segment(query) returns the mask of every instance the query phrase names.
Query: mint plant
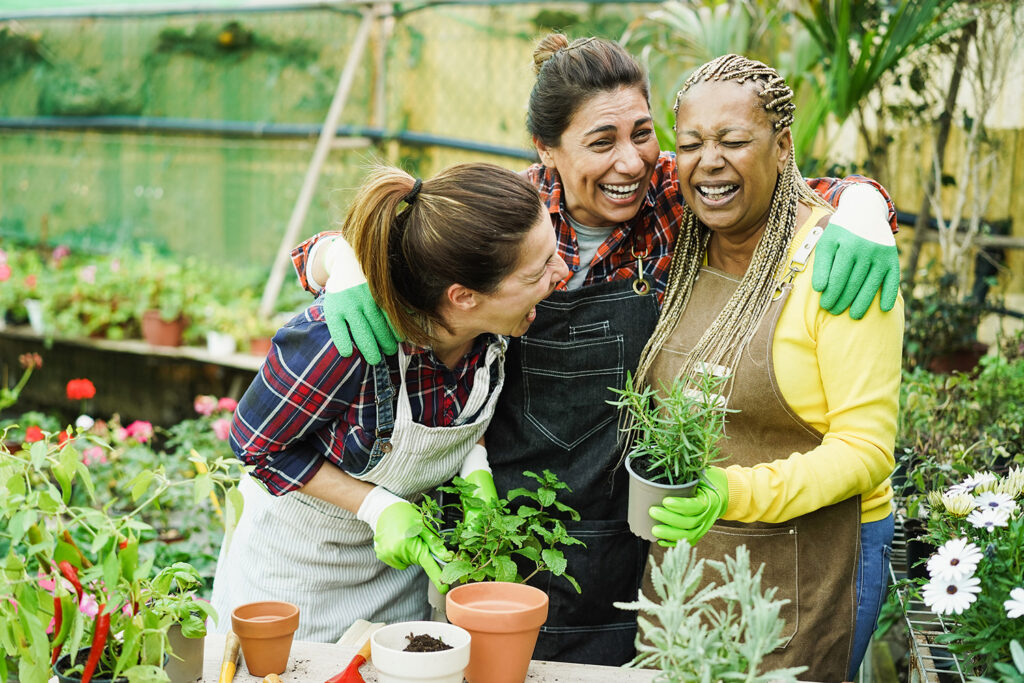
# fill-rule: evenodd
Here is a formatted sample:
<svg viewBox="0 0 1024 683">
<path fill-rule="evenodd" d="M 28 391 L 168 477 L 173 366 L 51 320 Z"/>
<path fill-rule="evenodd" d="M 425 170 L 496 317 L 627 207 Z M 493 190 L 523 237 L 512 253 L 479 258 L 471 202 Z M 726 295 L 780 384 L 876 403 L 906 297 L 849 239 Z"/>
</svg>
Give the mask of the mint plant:
<svg viewBox="0 0 1024 683">
<path fill-rule="evenodd" d="M 785 623 L 779 612 L 787 600 L 774 600 L 776 588 L 761 589 L 762 568 L 752 571 L 746 545 L 738 546 L 734 556 L 726 556 L 723 561 L 696 559 L 691 547 L 684 541 L 666 551 L 661 565 L 653 567 L 651 578 L 658 602 L 641 593 L 636 602 L 614 603 L 619 609 L 639 611 L 638 624 L 644 638 L 638 640 L 638 654 L 628 666 L 636 668 L 652 668 L 662 671 L 654 681 L 733 681 L 749 683 L 794 683 L 806 666 L 758 673 L 764 657 L 786 640 L 780 636 Z M 703 585 L 705 562 L 719 574 L 722 584 L 709 583 Z"/>
<path fill-rule="evenodd" d="M 677 485 L 696 480 L 706 467 L 722 458 L 718 444 L 723 437 L 727 414 L 738 411 L 726 408 L 720 394 L 729 377 L 703 373 L 688 381 L 678 378 L 669 390 L 663 383 L 661 393 L 650 386 L 636 387 L 631 373 L 627 377 L 624 389 L 610 388 L 620 399 L 607 402 L 624 411 L 626 420 L 623 429 L 630 439 L 626 454 L 635 473 L 651 481 Z"/>
<path fill-rule="evenodd" d="M 579 583 L 565 572 L 568 565 L 561 547 L 585 544 L 569 534 L 562 519 L 566 517 L 578 522 L 580 515 L 573 508 L 557 500 L 558 492 L 570 488 L 548 469 L 540 475 L 527 471 L 523 474 L 539 483 L 537 489 L 516 488 L 508 492 L 507 496 L 492 503 L 473 497 L 475 486 L 456 476 L 452 485 L 439 487 L 439 491 L 457 494 L 460 501 L 467 501 L 482 511 L 468 522 L 461 515 L 461 506 L 453 504 L 443 506 L 432 498 L 426 498 L 420 505 L 424 525 L 439 535 L 453 554 L 453 559 L 445 565 L 440 579 L 449 584 L 483 581 L 503 581 L 524 583 L 540 572 L 548 571 L 567 580 L 580 593 Z M 445 529 L 442 521 L 446 507 L 459 513 L 453 527 Z M 531 569 L 526 576 L 520 576 L 517 558 Z"/>
</svg>

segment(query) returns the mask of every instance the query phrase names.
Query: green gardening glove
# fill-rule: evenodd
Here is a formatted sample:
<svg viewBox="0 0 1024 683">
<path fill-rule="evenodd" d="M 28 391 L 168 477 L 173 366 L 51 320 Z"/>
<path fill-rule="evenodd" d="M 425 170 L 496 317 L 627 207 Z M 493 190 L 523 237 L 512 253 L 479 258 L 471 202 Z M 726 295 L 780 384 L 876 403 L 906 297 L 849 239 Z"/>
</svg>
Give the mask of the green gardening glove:
<svg viewBox="0 0 1024 683">
<path fill-rule="evenodd" d="M 728 479 L 724 470 L 717 467 L 708 467 L 697 488 L 694 496 L 689 498 L 668 496 L 664 498 L 661 506 L 652 506 L 649 511 L 650 516 L 659 523 L 653 527 L 652 533 L 659 539 L 658 544 L 667 547 L 672 547 L 680 540 L 686 540 L 691 546 L 697 543 L 726 511 L 728 507 Z"/>
<path fill-rule="evenodd" d="M 821 293 L 820 306 L 836 316 L 849 308 L 852 319 L 861 319 L 870 307 L 879 289 L 881 293 L 880 306 L 882 311 L 892 310 L 899 292 L 900 268 L 897 248 L 888 219 L 888 208 L 882 195 L 869 184 L 861 183 L 847 188 L 840 196 L 836 211 L 816 246 L 812 282 L 812 287 Z"/>
<path fill-rule="evenodd" d="M 461 498 L 464 514 L 464 520 L 469 526 L 481 515 L 486 507 L 493 506 L 498 500 L 497 492 L 487 458 L 486 448 L 480 444 L 475 444 L 466 458 L 460 471 L 460 476 L 467 482 L 474 486 L 474 490 Z"/>
<path fill-rule="evenodd" d="M 377 556 L 384 564 L 402 570 L 416 563 L 423 568 L 430 580 L 442 595 L 447 592 L 449 586 L 441 581 L 441 568 L 437 561 L 446 562 L 452 560 L 452 554 L 444 546 L 442 539 L 435 533 L 423 525 L 420 511 L 412 504 L 377 485 L 367 496 L 357 513 L 357 517 L 374 528 L 374 550 Z"/>
<path fill-rule="evenodd" d="M 345 357 L 352 356 L 353 342 L 368 363 L 377 365 L 382 359 L 381 352 L 388 356 L 397 352 L 398 336 L 390 322 L 372 298 L 367 282 L 352 247 L 339 235 L 329 246 L 324 258 L 324 265 L 328 278 L 325 288 L 324 310 L 325 320 L 333 341 L 341 356 Z"/>
</svg>

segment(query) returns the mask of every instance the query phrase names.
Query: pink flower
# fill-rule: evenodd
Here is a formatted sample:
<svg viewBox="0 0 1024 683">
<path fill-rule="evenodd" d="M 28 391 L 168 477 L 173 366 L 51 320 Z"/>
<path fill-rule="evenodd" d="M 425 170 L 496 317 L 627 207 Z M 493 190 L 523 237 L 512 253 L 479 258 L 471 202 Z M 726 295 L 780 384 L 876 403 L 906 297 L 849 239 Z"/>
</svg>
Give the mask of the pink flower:
<svg viewBox="0 0 1024 683">
<path fill-rule="evenodd" d="M 56 581 L 40 571 L 38 574 L 37 582 L 40 588 L 52 594 L 55 590 L 56 586 Z"/>
<path fill-rule="evenodd" d="M 212 423 L 212 428 L 217 438 L 223 441 L 228 440 L 230 431 L 230 420 L 223 418 L 219 418 Z"/>
<path fill-rule="evenodd" d="M 218 406 L 217 398 L 211 395 L 198 395 L 194 400 L 193 408 L 199 414 L 205 416 L 211 415 Z"/>
<path fill-rule="evenodd" d="M 0 282 L 6 281 L 10 279 L 12 272 L 11 266 L 3 262 L 0 266 Z"/>
<path fill-rule="evenodd" d="M 34 274 L 30 274 L 24 278 L 24 284 L 27 288 L 32 289 L 36 288 L 37 282 L 37 276 Z"/>
<path fill-rule="evenodd" d="M 71 250 L 67 245 L 59 245 L 53 249 L 51 256 L 52 260 L 57 263 L 61 261 L 69 255 Z"/>
<path fill-rule="evenodd" d="M 229 397 L 223 397 L 219 399 L 216 409 L 229 412 L 234 412 L 238 404 L 237 401 Z"/>
<path fill-rule="evenodd" d="M 146 421 L 135 420 L 125 428 L 127 436 L 133 438 L 140 443 L 145 443 L 152 438 L 154 432 L 152 423 Z"/>
<path fill-rule="evenodd" d="M 87 593 L 84 593 L 79 604 L 79 611 L 89 617 L 95 617 L 99 611 L 99 606 L 95 598 Z"/>
<path fill-rule="evenodd" d="M 90 466 L 96 464 L 107 464 L 108 461 L 104 449 L 100 446 L 93 446 L 83 451 L 83 461 L 86 466 Z"/>
<path fill-rule="evenodd" d="M 129 435 L 126 429 L 122 427 L 117 427 L 114 432 L 114 439 L 119 442 L 123 442 L 129 438 Z"/>
<path fill-rule="evenodd" d="M 97 265 L 87 265 L 78 269 L 78 277 L 80 281 L 90 284 L 94 284 L 96 279 L 97 269 Z"/>
</svg>

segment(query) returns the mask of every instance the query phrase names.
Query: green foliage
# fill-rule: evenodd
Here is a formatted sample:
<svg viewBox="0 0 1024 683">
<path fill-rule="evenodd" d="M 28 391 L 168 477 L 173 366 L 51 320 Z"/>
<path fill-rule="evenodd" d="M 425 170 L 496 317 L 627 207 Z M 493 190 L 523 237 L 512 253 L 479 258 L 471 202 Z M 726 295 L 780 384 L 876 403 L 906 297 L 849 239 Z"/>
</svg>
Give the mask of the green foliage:
<svg viewBox="0 0 1024 683">
<path fill-rule="evenodd" d="M 920 366 L 927 367 L 932 360 L 941 355 L 971 349 L 977 341 L 977 329 L 984 310 L 984 304 L 971 299 L 960 300 L 957 295 L 957 279 L 955 275 L 947 273 L 926 284 L 928 291 L 925 295 L 909 299 L 907 305 L 904 338 L 904 366 L 910 369 Z"/>
<path fill-rule="evenodd" d="M 7 24 L 0 27 L 0 80 L 13 79 L 37 65 L 46 64 L 47 60 L 41 40 L 41 35 L 35 34 L 26 34 L 17 30 L 15 25 Z"/>
<path fill-rule="evenodd" d="M 218 28 L 203 22 L 190 31 L 177 28 L 166 28 L 160 32 L 155 52 L 159 54 L 186 54 L 209 60 L 229 58 L 243 58 L 256 52 L 261 52 L 273 55 L 301 67 L 315 60 L 319 54 L 307 40 L 296 39 L 280 42 L 255 32 L 236 21 L 229 21 Z"/>
<path fill-rule="evenodd" d="M 60 444 L 55 433 L 47 433 L 43 439 L 10 451 L 5 430 L 0 439 L 0 515 L 0 548 L 5 571 L 0 572 L 0 645 L 17 666 L 19 679 L 25 683 L 43 683 L 50 678 L 51 651 L 55 646 L 64 652 L 75 652 L 92 642 L 93 631 L 102 625 L 96 613 L 110 616 L 110 635 L 103 649 L 99 671 L 140 681 L 167 681 L 161 667 L 168 649 L 166 634 L 171 624 L 180 623 L 193 635 L 199 635 L 206 616 L 213 616 L 212 608 L 194 594 L 202 580 L 195 568 L 183 562 L 160 568 L 144 539 L 154 531 L 143 519 L 143 512 L 155 505 L 169 489 L 187 489 L 196 504 L 213 488 L 232 489 L 236 477 L 225 462 L 203 462 L 204 473 L 188 479 L 171 479 L 162 465 L 138 472 L 116 495 L 97 489 L 97 483 L 79 448 L 97 440 L 74 437 Z M 47 628 L 56 612 L 58 602 L 68 627 L 47 634 Z M 0 679 L 7 675 L 7 659 L 0 661 Z M 70 577 L 75 575 L 81 586 L 80 596 Z"/>
<path fill-rule="evenodd" d="M 467 523 L 460 513 L 452 529 L 442 529 L 444 509 L 429 496 L 420 505 L 424 525 L 438 534 L 453 554 L 453 559 L 444 566 L 441 581 L 451 584 L 489 580 L 525 582 L 542 571 L 563 577 L 579 592 L 580 588 L 576 580 L 565 572 L 567 565 L 561 546 L 586 544 L 568 534 L 562 517 L 579 521 L 579 514 L 571 507 L 557 500 L 558 492 L 569 488 L 551 472 L 545 469 L 541 475 L 528 471 L 523 474 L 536 481 L 538 489 L 515 488 L 493 503 L 473 497 L 475 486 L 456 476 L 452 486 L 440 486 L 439 491 L 457 494 L 459 500 L 472 501 L 474 508 L 482 511 Z M 530 570 L 525 576 L 520 575 L 517 561 Z M 458 506 L 451 505 L 456 512 L 462 509 Z"/>
<path fill-rule="evenodd" d="M 662 564 L 653 568 L 651 578 L 657 601 L 642 593 L 635 602 L 614 604 L 619 608 L 639 611 L 638 623 L 642 637 L 637 640 L 638 655 L 629 665 L 638 668 L 653 668 L 662 672 L 653 680 L 667 682 L 716 681 L 743 681 L 748 683 L 793 682 L 806 667 L 790 668 L 758 673 L 763 657 L 785 641 L 780 635 L 785 624 L 779 613 L 786 600 L 774 600 L 776 588 L 761 589 L 762 568 L 752 571 L 745 545 L 738 546 L 735 556 L 726 556 L 724 560 L 706 562 L 721 577 L 721 586 L 710 582 L 702 587 L 706 560 L 698 560 L 688 544 L 680 543 L 666 551 Z"/>
<path fill-rule="evenodd" d="M 670 390 L 663 385 L 660 393 L 651 387 L 637 388 L 630 373 L 623 389 L 610 388 L 620 399 L 608 403 L 624 411 L 628 421 L 624 429 L 630 438 L 626 457 L 632 459 L 634 471 L 653 481 L 664 481 L 673 486 L 695 480 L 706 467 L 722 458 L 718 444 L 723 437 L 727 414 L 737 411 L 723 407 L 720 393 L 730 377 L 702 373 L 693 380 L 693 385 L 677 378 Z"/>
<path fill-rule="evenodd" d="M 996 662 L 992 667 L 992 671 L 996 678 L 982 677 L 974 677 L 970 679 L 970 683 L 1018 683 L 1024 679 L 1024 647 L 1019 640 L 1012 640 L 1009 647 L 1012 662 Z"/>
<path fill-rule="evenodd" d="M 143 109 L 143 102 L 140 86 L 127 75 L 112 75 L 108 73 L 88 72 L 76 67 L 66 65 L 59 68 L 48 70 L 45 78 L 41 79 L 41 87 L 37 106 L 39 115 L 53 116 L 140 115 Z"/>
</svg>

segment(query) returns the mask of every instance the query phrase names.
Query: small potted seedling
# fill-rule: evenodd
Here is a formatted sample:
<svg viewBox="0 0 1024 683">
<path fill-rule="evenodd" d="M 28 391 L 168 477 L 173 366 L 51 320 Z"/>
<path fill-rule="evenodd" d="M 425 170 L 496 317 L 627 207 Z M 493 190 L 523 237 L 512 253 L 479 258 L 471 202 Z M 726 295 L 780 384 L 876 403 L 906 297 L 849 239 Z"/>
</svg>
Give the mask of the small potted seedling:
<svg viewBox="0 0 1024 683">
<path fill-rule="evenodd" d="M 524 583 L 540 572 L 549 572 L 566 580 L 579 592 L 580 588 L 576 580 L 566 572 L 567 564 L 562 548 L 569 545 L 586 545 L 581 541 L 569 535 L 563 519 L 579 520 L 579 514 L 571 507 L 557 500 L 558 493 L 570 488 L 547 469 L 540 475 L 527 471 L 523 475 L 537 481 L 537 489 L 516 488 L 490 505 L 478 499 L 480 513 L 466 520 L 458 506 L 452 505 L 457 520 L 451 528 L 443 528 L 443 508 L 436 500 L 427 497 L 421 504 L 421 512 L 425 525 L 441 537 L 452 556 L 442 570 L 441 581 L 452 586 L 469 582 L 492 581 Z M 438 487 L 441 492 L 456 494 L 458 500 L 472 499 L 474 486 L 457 477 L 451 486 Z M 444 613 L 445 601 L 430 584 L 428 598 L 435 610 Z"/>
<path fill-rule="evenodd" d="M 677 379 L 669 389 L 662 385 L 661 393 L 650 387 L 637 388 L 632 375 L 628 375 L 624 389 L 611 388 L 620 398 L 608 402 L 626 412 L 624 430 L 628 436 L 625 464 L 629 475 L 629 495 L 628 522 L 633 533 L 650 541 L 659 540 L 651 533 L 655 522 L 648 513 L 650 506 L 659 505 L 665 496 L 692 497 L 705 468 L 721 458 L 719 444 L 724 435 L 727 413 L 736 411 L 725 408 L 725 400 L 720 392 L 729 377 L 703 373 L 689 381 Z"/>
</svg>

